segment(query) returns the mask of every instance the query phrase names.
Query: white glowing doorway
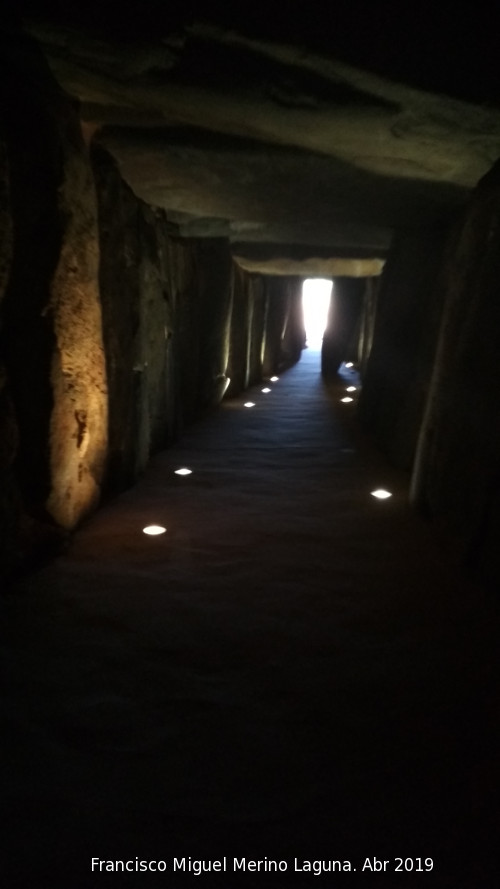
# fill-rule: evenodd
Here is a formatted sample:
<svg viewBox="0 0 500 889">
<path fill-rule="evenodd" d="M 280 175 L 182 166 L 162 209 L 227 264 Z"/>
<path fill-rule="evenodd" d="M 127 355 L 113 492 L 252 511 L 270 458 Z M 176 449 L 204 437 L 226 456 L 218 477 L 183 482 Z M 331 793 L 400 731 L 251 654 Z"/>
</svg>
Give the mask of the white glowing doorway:
<svg viewBox="0 0 500 889">
<path fill-rule="evenodd" d="M 326 279 L 312 278 L 304 280 L 302 291 L 302 300 L 304 323 L 306 334 L 306 343 L 309 348 L 315 350 L 320 350 L 327 321 L 333 286 L 333 281 Z"/>
</svg>

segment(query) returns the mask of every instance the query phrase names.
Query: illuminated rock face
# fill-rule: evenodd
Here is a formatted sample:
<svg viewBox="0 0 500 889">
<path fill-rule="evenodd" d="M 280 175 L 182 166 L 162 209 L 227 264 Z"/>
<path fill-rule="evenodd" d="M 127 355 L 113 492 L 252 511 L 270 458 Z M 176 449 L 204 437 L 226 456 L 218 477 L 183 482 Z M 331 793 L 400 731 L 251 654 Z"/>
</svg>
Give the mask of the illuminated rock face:
<svg viewBox="0 0 500 889">
<path fill-rule="evenodd" d="M 52 520 L 63 529 L 71 529 L 98 502 L 106 452 L 107 426 L 107 397 L 98 280 L 97 208 L 91 170 L 75 110 L 49 75 L 42 61 L 28 44 L 22 53 L 12 54 L 11 80 L 18 85 L 5 106 L 8 182 L 6 211 L 1 214 L 4 256 L 11 249 L 11 262 L 1 262 L 2 316 L 2 349 L 7 407 L 4 412 L 10 431 L 5 437 L 11 444 L 9 483 L 16 499 L 32 522 Z"/>
<path fill-rule="evenodd" d="M 59 212 L 63 225 L 61 250 L 52 283 L 48 311 L 53 319 L 54 339 L 51 373 L 53 404 L 50 420 L 50 478 L 51 488 L 47 503 L 49 513 L 61 527 L 70 529 L 98 503 L 107 450 L 108 410 L 105 360 L 103 347 L 101 310 L 98 280 L 99 256 L 97 208 L 93 176 L 85 147 L 79 137 L 78 121 L 73 121 L 61 140 L 63 153 L 63 181 L 59 191 Z"/>
<path fill-rule="evenodd" d="M 140 202 L 121 178 L 115 163 L 103 149 L 90 149 L 84 141 L 75 108 L 61 92 L 33 47 L 28 44 L 11 58 L 10 78 L 18 86 L 6 108 L 6 142 L 0 145 L 0 301 L 1 317 L 0 406 L 0 524 L 3 548 L 0 563 L 14 563 L 61 540 L 59 532 L 71 530 L 99 501 L 103 492 L 119 491 L 134 481 L 153 452 L 169 444 L 185 424 L 220 402 L 227 388 L 230 367 L 243 359 L 243 374 L 232 383 L 235 393 L 261 376 L 265 352 L 273 368 L 292 360 L 283 333 L 289 329 L 290 303 L 287 280 L 275 280 L 272 289 L 277 300 L 273 315 L 266 310 L 270 297 L 260 276 L 250 275 L 234 265 L 227 238 L 181 239 L 174 237 L 164 212 Z M 280 336 L 266 336 L 269 315 L 273 317 Z"/>
<path fill-rule="evenodd" d="M 0 523 L 3 533 L 0 563 L 9 565 L 59 539 L 50 526 L 70 530 L 98 503 L 107 453 L 107 387 L 98 278 L 99 256 L 97 207 L 93 177 L 75 109 L 62 94 L 31 47 L 24 46 L 24 53 L 12 53 L 10 79 L 18 86 L 4 107 L 6 142 L 0 149 L 0 296 L 2 319 L 0 381 Z"/>
</svg>

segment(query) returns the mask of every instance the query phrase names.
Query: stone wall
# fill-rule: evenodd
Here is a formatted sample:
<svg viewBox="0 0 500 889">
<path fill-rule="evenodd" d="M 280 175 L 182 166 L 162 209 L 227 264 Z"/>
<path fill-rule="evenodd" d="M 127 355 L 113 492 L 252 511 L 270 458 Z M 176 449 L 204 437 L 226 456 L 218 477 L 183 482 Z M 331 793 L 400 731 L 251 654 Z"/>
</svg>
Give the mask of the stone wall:
<svg viewBox="0 0 500 889">
<path fill-rule="evenodd" d="M 375 323 L 377 315 L 377 304 L 381 278 L 379 277 L 369 277 L 365 279 L 365 285 L 362 309 L 359 324 L 357 342 L 357 353 L 356 364 L 358 368 L 362 379 L 366 379 L 366 374 L 368 363 L 372 350 L 375 331 Z"/>
<path fill-rule="evenodd" d="M 52 317 L 49 313 L 51 278 L 56 268 L 62 237 L 57 192 L 62 180 L 61 151 L 57 136 L 54 105 L 57 101 L 57 92 L 38 55 L 23 43 L 18 47 L 1 46 L 5 74 L 16 86 L 15 95 L 5 91 L 5 80 L 3 76 L 2 127 L 5 141 L 4 174 L 2 226 L 8 237 L 2 244 L 4 273 L 2 277 L 3 295 L 1 306 L 1 360 L 4 367 L 4 390 L 11 406 L 12 422 L 17 429 L 15 453 L 10 456 L 19 496 L 30 501 L 35 512 L 43 511 L 50 489 L 49 431 L 52 402 L 50 375 L 55 338 Z"/>
<path fill-rule="evenodd" d="M 75 107 L 59 89 L 36 48 L 27 39 L 17 34 L 2 47 L 2 85 L 3 189 L 2 228 L 8 232 L 1 251 L 10 254 L 7 273 L 2 274 L 3 297 L 1 306 L 2 424 L 6 428 L 4 466 L 7 493 L 2 495 L 3 519 L 12 543 L 4 561 L 12 566 L 33 553 L 42 552 L 65 537 L 59 532 L 72 528 L 98 500 L 106 448 L 107 425 L 106 412 L 107 399 L 97 274 L 98 264 L 97 214 L 92 175 Z"/>
<path fill-rule="evenodd" d="M 263 356 L 263 372 L 266 377 L 273 375 L 290 366 L 299 359 L 301 351 L 305 343 L 305 335 L 301 301 L 302 291 L 302 280 L 297 278 L 284 276 L 273 276 L 265 278 L 266 316 Z"/>
<path fill-rule="evenodd" d="M 253 329 L 252 324 L 253 301 L 249 286 L 249 276 L 238 266 L 234 266 L 232 280 L 232 295 L 231 316 L 229 336 L 229 349 L 227 369 L 227 375 L 229 379 L 228 397 L 235 395 L 248 385 L 250 376 L 249 363 Z M 257 336 L 262 340 L 263 330 L 257 331 Z"/>
<path fill-rule="evenodd" d="M 250 386 L 260 381 L 263 374 L 265 328 L 266 322 L 266 302 L 265 283 L 262 275 L 247 275 L 248 286 L 251 288 L 252 304 L 251 327 L 251 336 L 249 354 L 248 382 Z"/>
<path fill-rule="evenodd" d="M 333 379 L 341 363 L 348 360 L 355 361 L 358 357 L 358 344 L 360 333 L 360 328 L 363 312 L 366 283 L 364 278 L 336 277 L 334 282 L 328 315 L 326 328 L 324 333 L 321 354 L 321 368 L 323 377 L 328 380 Z"/>
<path fill-rule="evenodd" d="M 224 238 L 202 240 L 195 242 L 198 259 L 198 274 L 200 290 L 201 306 L 199 335 L 200 351 L 198 385 L 198 398 L 196 415 L 219 404 L 227 388 L 231 333 L 233 327 L 234 299 L 234 276 L 235 270 L 228 243 Z M 240 320 L 248 338 L 248 323 L 246 317 Z M 247 381 L 243 380 L 240 388 L 244 388 Z"/>
<path fill-rule="evenodd" d="M 0 124 L 0 493 L 1 572 L 8 571 L 63 544 L 66 536 L 105 494 L 121 490 L 135 480 L 153 452 L 170 444 L 188 424 L 221 401 L 231 376 L 231 395 L 262 377 L 265 358 L 273 370 L 298 357 L 293 334 L 297 327 L 290 281 L 279 278 L 268 290 L 261 276 L 246 273 L 234 264 L 227 239 L 179 239 L 163 213 L 137 199 L 124 183 L 112 158 L 98 145 L 83 137 L 76 106 L 60 90 L 35 47 L 22 37 L 3 54 L 3 89 L 10 82 Z"/>
<path fill-rule="evenodd" d="M 87 150 L 83 142 L 77 116 L 62 105 L 57 134 L 61 150 L 62 180 L 58 190 L 57 208 L 60 222 L 61 242 L 58 261 L 50 283 L 50 300 L 44 311 L 50 321 L 53 334 L 50 379 L 52 398 L 49 439 L 50 491 L 45 508 L 59 526 L 71 530 L 99 502 L 107 451 L 108 423 L 108 400 L 99 285 L 99 239 L 96 194 Z"/>
<path fill-rule="evenodd" d="M 20 520 L 21 511 L 18 492 L 14 477 L 13 466 L 18 447 L 18 429 L 12 402 L 6 367 L 2 360 L 0 364 L 0 565 L 8 562 L 16 545 L 16 530 Z M 13 251 L 13 223 L 10 202 L 10 179 L 6 145 L 4 139 L 0 143 L 0 314 L 2 307 L 2 303 L 10 277 Z M 0 339 L 3 331 L 0 326 Z"/>
<path fill-rule="evenodd" d="M 226 397 L 233 396 L 262 377 L 264 344 L 270 317 L 280 330 L 279 337 L 269 336 L 269 361 L 277 367 L 284 357 L 283 333 L 288 327 L 290 281 L 278 278 L 273 287 L 273 308 L 266 314 L 268 295 L 261 276 L 247 274 L 233 262 L 228 241 L 224 238 L 180 239 L 163 213 L 139 201 L 122 179 L 113 158 L 97 144 L 93 144 L 92 157 L 99 209 L 100 264 L 99 277 L 109 396 L 109 446 L 105 481 L 107 491 L 119 490 L 133 482 L 146 465 L 151 453 L 169 445 L 183 428 Z"/>
<path fill-rule="evenodd" d="M 279 366 L 279 370 L 290 366 L 299 360 L 302 351 L 306 343 L 306 336 L 302 304 L 302 292 L 303 278 L 287 277 L 283 283 L 286 300 L 286 314 L 284 319 Z"/>
<path fill-rule="evenodd" d="M 447 250 L 441 278 L 444 298 L 444 310 L 429 397 L 422 427 L 412 481 L 412 501 L 440 527 L 447 530 L 468 567 L 498 590 L 500 579 L 500 559 L 498 545 L 500 533 L 500 363 L 498 357 L 498 344 L 500 340 L 500 166 L 498 163 L 477 187 L 463 220 L 455 229 Z"/>
<path fill-rule="evenodd" d="M 477 187 L 462 218 L 446 231 L 400 233 L 396 238 L 380 283 L 372 348 L 364 369 L 358 417 L 393 463 L 411 472 L 410 500 L 431 522 L 436 534 L 468 571 L 497 590 L 500 580 L 498 541 L 500 530 L 500 420 L 499 403 L 500 377 L 497 344 L 500 339 L 500 165 L 496 165 Z"/>
<path fill-rule="evenodd" d="M 162 211 L 158 211 L 138 200 L 122 179 L 112 157 L 96 144 L 91 151 L 99 205 L 100 261 L 99 278 L 109 394 L 109 441 L 106 490 L 118 490 L 133 482 L 146 465 L 151 453 L 170 444 L 187 424 L 218 404 L 224 395 L 233 396 L 262 377 L 266 316 L 266 294 L 262 276 L 247 274 L 233 262 L 227 239 L 179 239 Z M 275 284 L 273 317 L 281 330 L 286 327 L 289 281 L 279 279 Z M 280 364 L 283 348 L 281 336 L 269 346 L 273 366 Z"/>
<path fill-rule="evenodd" d="M 373 345 L 363 371 L 363 385 L 359 405 L 360 418 L 381 448 L 390 456 L 392 462 L 400 468 L 411 469 L 413 462 L 433 365 L 442 307 L 442 290 L 439 285 L 439 275 L 447 234 L 446 230 L 415 233 L 401 233 L 396 236 L 380 282 L 373 334 Z"/>
<path fill-rule="evenodd" d="M 222 239 L 194 240 L 176 238 L 163 212 L 150 207 L 137 199 L 122 179 L 112 158 L 97 145 L 93 147 L 92 156 L 98 197 L 101 262 L 99 274 L 109 393 L 109 445 L 106 484 L 109 490 L 119 490 L 133 481 L 146 465 L 150 454 L 171 444 L 183 426 L 220 401 L 225 390 L 231 310 L 232 261 L 227 240 Z"/>
</svg>

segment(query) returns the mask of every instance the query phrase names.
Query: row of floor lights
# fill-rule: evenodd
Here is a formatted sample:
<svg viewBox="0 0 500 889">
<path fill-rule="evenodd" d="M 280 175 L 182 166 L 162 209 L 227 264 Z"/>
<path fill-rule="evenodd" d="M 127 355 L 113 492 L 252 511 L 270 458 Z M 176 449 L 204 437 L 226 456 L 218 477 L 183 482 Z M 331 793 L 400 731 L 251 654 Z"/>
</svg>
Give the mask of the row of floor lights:
<svg viewBox="0 0 500 889">
<path fill-rule="evenodd" d="M 380 488 L 371 492 L 371 496 L 379 500 L 384 500 L 389 499 L 393 494 L 385 489 Z M 341 398 L 341 402 L 346 403 L 352 403 L 355 399 L 351 396 L 345 396 Z M 353 392 L 357 391 L 357 386 L 351 385 L 345 388 L 347 392 Z M 346 362 L 345 365 L 346 368 L 352 369 L 354 366 L 353 362 Z"/>
<path fill-rule="evenodd" d="M 345 396 L 340 400 L 344 403 L 352 403 L 354 399 L 352 396 Z M 345 362 L 344 366 L 349 370 L 353 371 L 354 367 L 354 363 L 350 361 L 349 362 Z M 350 386 L 346 387 L 346 392 L 352 392 L 356 391 L 357 387 L 355 386 Z"/>
<path fill-rule="evenodd" d="M 166 533 L 167 529 L 163 526 L 154 524 L 143 527 L 143 533 L 149 536 L 159 536 Z M 381 488 L 370 492 L 375 499 L 384 500 L 389 498 L 393 495 L 386 490 Z M 192 474 L 192 470 L 186 467 L 182 467 L 174 471 L 175 474 L 183 477 Z M 347 402 L 353 402 L 353 397 L 345 397 L 340 401 Z M 255 402 L 245 402 L 244 407 L 251 407 L 255 406 Z M 271 390 L 268 386 L 260 390 L 267 395 Z M 351 392 L 356 391 L 356 386 L 350 386 L 345 390 Z M 277 382 L 279 378 L 275 376 L 271 378 L 271 382 Z M 353 367 L 351 362 L 345 365 Z"/>
<path fill-rule="evenodd" d="M 167 529 L 164 526 L 154 524 L 143 527 L 143 533 L 149 536 L 159 536 L 166 533 Z M 187 467 L 182 467 L 173 471 L 175 474 L 182 477 L 192 474 L 192 470 Z M 255 402 L 245 402 L 244 406 L 248 408 L 255 406 Z M 270 393 L 272 390 L 268 387 L 264 387 L 261 391 L 266 394 Z M 280 377 L 274 376 L 270 378 L 270 382 L 277 382 Z"/>
<path fill-rule="evenodd" d="M 255 402 L 254 402 L 249 401 L 244 403 L 244 407 L 249 408 L 256 406 Z M 265 394 L 269 394 L 272 390 L 268 387 L 265 387 L 260 391 Z M 276 382 L 280 379 L 278 378 L 280 377 L 274 376 L 270 378 L 271 383 L 272 382 Z"/>
<path fill-rule="evenodd" d="M 346 403 L 351 403 L 355 400 L 350 394 L 341 398 L 341 402 Z M 346 392 L 350 393 L 357 391 L 357 387 L 355 385 L 351 385 L 346 387 Z M 345 367 L 353 371 L 354 366 L 353 362 L 346 362 Z"/>
<path fill-rule="evenodd" d="M 143 528 L 143 533 L 149 536 L 158 536 L 166 533 L 167 529 L 166 527 L 160 525 L 152 524 L 154 525 L 149 525 Z M 187 476 L 192 474 L 192 470 L 186 467 L 181 467 L 181 468 L 174 470 L 174 474 L 182 477 Z"/>
</svg>

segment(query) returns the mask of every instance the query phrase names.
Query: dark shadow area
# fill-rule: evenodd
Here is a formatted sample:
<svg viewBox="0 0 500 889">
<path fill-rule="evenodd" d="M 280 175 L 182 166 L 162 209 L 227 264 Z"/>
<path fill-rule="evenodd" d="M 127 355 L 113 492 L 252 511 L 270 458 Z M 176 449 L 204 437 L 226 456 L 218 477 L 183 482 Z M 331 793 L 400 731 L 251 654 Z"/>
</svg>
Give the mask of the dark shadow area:
<svg viewBox="0 0 500 889">
<path fill-rule="evenodd" d="M 462 3 L 454 8 L 447 4 L 402 7 L 393 0 L 385 0 L 374 5 L 343 0 L 332 5 L 297 0 L 287 5 L 286 15 L 261 0 L 238 3 L 237 8 L 212 0 L 192 0 L 177 7 L 155 0 L 139 3 L 120 4 L 115 0 L 89 0 L 84 6 L 73 0 L 24 0 L 20 8 L 28 15 L 52 16 L 57 21 L 100 32 L 104 36 L 125 40 L 140 36 L 145 39 L 178 30 L 196 21 L 206 21 L 242 31 L 250 36 L 274 40 L 282 43 L 302 41 L 308 47 L 333 55 L 346 62 L 384 74 L 389 70 L 394 78 L 422 88 L 474 101 L 498 101 L 498 71 L 495 42 L 491 39 L 492 14 L 485 4 Z"/>
<path fill-rule="evenodd" d="M 319 353 L 308 352 L 265 393 L 256 386 L 186 431 L 182 443 L 154 457 L 141 482 L 87 520 L 66 555 L 20 583 L 15 597 L 2 601 L 2 648 L 9 678 L 2 719 L 5 866 L 8 886 L 95 889 L 112 879 L 119 887 L 200 885 L 194 873 L 172 871 L 174 858 L 227 859 L 228 873 L 204 873 L 205 887 L 316 886 L 314 873 L 295 870 L 295 860 L 350 861 L 351 871 L 323 875 L 317 885 L 401 887 L 431 886 L 445 889 L 493 887 L 496 870 L 497 681 L 496 676 L 498 613 L 486 594 L 466 582 L 407 504 L 407 476 L 390 468 L 357 427 L 352 414 L 355 403 L 343 404 L 347 376 L 325 386 L 319 375 Z M 91 874 L 91 858 L 166 861 L 166 873 Z M 234 858 L 263 859 L 285 860 L 286 873 L 234 872 Z M 433 858 L 432 873 L 395 873 L 397 859 Z M 169 529 L 161 538 L 145 538 L 141 528 L 154 521 Z M 369 492 L 382 485 L 393 493 L 388 502 L 376 502 Z M 388 862 L 384 874 L 363 868 L 367 859 Z M 193 469 L 193 475 L 180 479 L 173 471 L 181 465 Z"/>
</svg>

